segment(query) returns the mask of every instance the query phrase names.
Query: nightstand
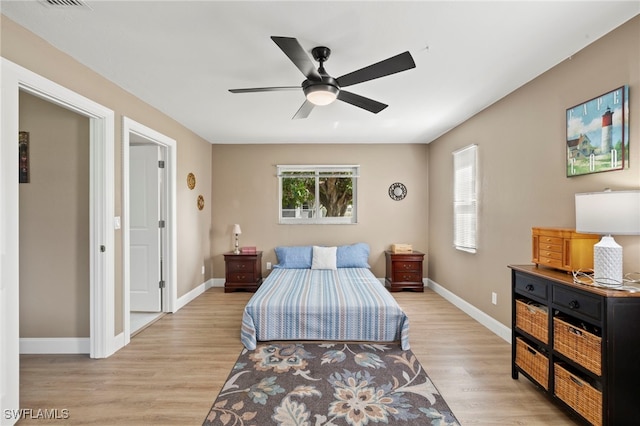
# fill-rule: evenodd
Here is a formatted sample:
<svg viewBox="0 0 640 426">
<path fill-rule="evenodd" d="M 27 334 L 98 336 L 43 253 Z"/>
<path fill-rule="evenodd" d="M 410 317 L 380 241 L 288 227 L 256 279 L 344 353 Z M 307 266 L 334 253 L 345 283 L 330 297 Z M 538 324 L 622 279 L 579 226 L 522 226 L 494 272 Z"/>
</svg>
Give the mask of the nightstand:
<svg viewBox="0 0 640 426">
<path fill-rule="evenodd" d="M 404 290 L 408 290 L 424 292 L 423 276 L 423 263 L 424 253 L 416 251 L 409 253 L 393 253 L 390 251 L 385 251 L 386 261 L 386 269 L 385 286 L 390 292 L 394 292 Z"/>
<path fill-rule="evenodd" d="M 261 265 L 262 251 L 250 254 L 246 253 L 235 254 L 231 252 L 224 254 L 225 264 L 225 293 L 240 290 L 255 292 L 262 283 L 262 269 Z"/>
</svg>

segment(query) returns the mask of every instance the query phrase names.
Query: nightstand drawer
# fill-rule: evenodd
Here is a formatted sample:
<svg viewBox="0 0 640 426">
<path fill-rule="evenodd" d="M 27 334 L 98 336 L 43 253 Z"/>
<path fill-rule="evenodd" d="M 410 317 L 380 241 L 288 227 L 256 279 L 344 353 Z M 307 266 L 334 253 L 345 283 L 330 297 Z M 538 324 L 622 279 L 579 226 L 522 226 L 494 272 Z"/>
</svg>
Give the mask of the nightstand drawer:
<svg viewBox="0 0 640 426">
<path fill-rule="evenodd" d="M 418 262 L 412 261 L 393 261 L 393 268 L 394 272 L 411 272 L 422 273 L 422 261 Z"/>
<path fill-rule="evenodd" d="M 422 282 L 422 274 L 418 272 L 412 271 L 394 271 L 393 278 L 394 282 Z"/>
<path fill-rule="evenodd" d="M 237 272 L 243 272 L 254 273 L 254 263 L 244 261 L 237 261 L 233 260 L 227 262 L 228 272 L 232 273 Z"/>
<path fill-rule="evenodd" d="M 235 283 L 251 283 L 256 281 L 256 279 L 255 274 L 249 272 L 247 273 L 229 273 L 228 276 L 228 281 Z"/>
</svg>

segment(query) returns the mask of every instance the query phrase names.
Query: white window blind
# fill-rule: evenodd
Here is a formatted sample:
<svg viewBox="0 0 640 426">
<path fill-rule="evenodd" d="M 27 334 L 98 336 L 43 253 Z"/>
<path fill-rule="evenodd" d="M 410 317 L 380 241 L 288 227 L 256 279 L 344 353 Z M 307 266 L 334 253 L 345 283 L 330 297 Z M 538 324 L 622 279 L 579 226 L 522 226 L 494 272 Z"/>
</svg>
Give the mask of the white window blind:
<svg viewBox="0 0 640 426">
<path fill-rule="evenodd" d="M 477 244 L 477 202 L 478 198 L 477 181 L 477 145 L 471 145 L 453 152 L 454 188 L 453 210 L 454 238 L 454 245 L 456 249 L 474 253 L 476 252 Z"/>
</svg>

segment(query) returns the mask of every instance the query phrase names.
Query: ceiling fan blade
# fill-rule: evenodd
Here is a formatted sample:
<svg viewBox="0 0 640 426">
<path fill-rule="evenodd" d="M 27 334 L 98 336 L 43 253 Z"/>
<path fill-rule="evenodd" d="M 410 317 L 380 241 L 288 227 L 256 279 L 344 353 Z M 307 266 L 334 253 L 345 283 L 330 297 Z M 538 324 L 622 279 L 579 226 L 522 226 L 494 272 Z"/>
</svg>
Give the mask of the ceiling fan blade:
<svg viewBox="0 0 640 426">
<path fill-rule="evenodd" d="M 307 100 L 305 100 L 305 101 L 296 113 L 292 118 L 293 119 L 300 119 L 307 118 L 313 109 L 315 105 Z"/>
<path fill-rule="evenodd" d="M 289 58 L 303 74 L 307 79 L 311 80 L 320 81 L 321 77 L 317 71 L 314 64 L 297 40 L 298 39 L 287 37 L 282 37 L 272 36 L 271 38 Z"/>
<path fill-rule="evenodd" d="M 408 51 L 369 66 L 344 75 L 336 79 L 341 88 L 367 81 L 396 73 L 410 69 L 415 68 L 415 63 L 410 53 Z"/>
<path fill-rule="evenodd" d="M 232 93 L 248 93 L 259 92 L 280 91 L 297 90 L 301 90 L 301 86 L 285 86 L 281 87 L 274 87 L 254 88 L 232 89 L 228 89 Z"/>
<path fill-rule="evenodd" d="M 384 104 L 368 98 L 347 91 L 341 90 L 340 91 L 337 98 L 338 99 L 376 114 L 385 109 L 388 105 Z"/>
</svg>

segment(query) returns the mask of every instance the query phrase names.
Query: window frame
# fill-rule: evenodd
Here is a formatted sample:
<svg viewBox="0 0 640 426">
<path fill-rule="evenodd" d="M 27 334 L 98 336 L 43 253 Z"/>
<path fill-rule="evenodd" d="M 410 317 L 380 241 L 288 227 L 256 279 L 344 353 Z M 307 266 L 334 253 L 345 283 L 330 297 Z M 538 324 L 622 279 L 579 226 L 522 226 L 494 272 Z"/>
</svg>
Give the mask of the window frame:
<svg viewBox="0 0 640 426">
<path fill-rule="evenodd" d="M 357 224 L 357 184 L 359 176 L 359 165 L 277 165 L 278 191 L 278 224 Z M 334 217 L 323 217 L 318 214 L 319 208 L 319 180 L 320 176 L 331 172 L 340 173 L 351 173 L 352 185 L 352 207 L 350 216 Z M 292 173 L 290 172 L 302 173 L 315 176 L 306 176 L 315 178 L 315 202 L 312 210 L 316 213 L 311 217 L 283 217 L 283 210 L 282 202 L 283 192 L 283 182 L 286 173 Z"/>
<path fill-rule="evenodd" d="M 470 253 L 476 253 L 478 245 L 478 201 L 479 197 L 478 176 L 478 145 L 472 144 L 453 152 L 453 244 L 455 249 Z M 465 174 L 467 170 L 471 173 Z"/>
</svg>

